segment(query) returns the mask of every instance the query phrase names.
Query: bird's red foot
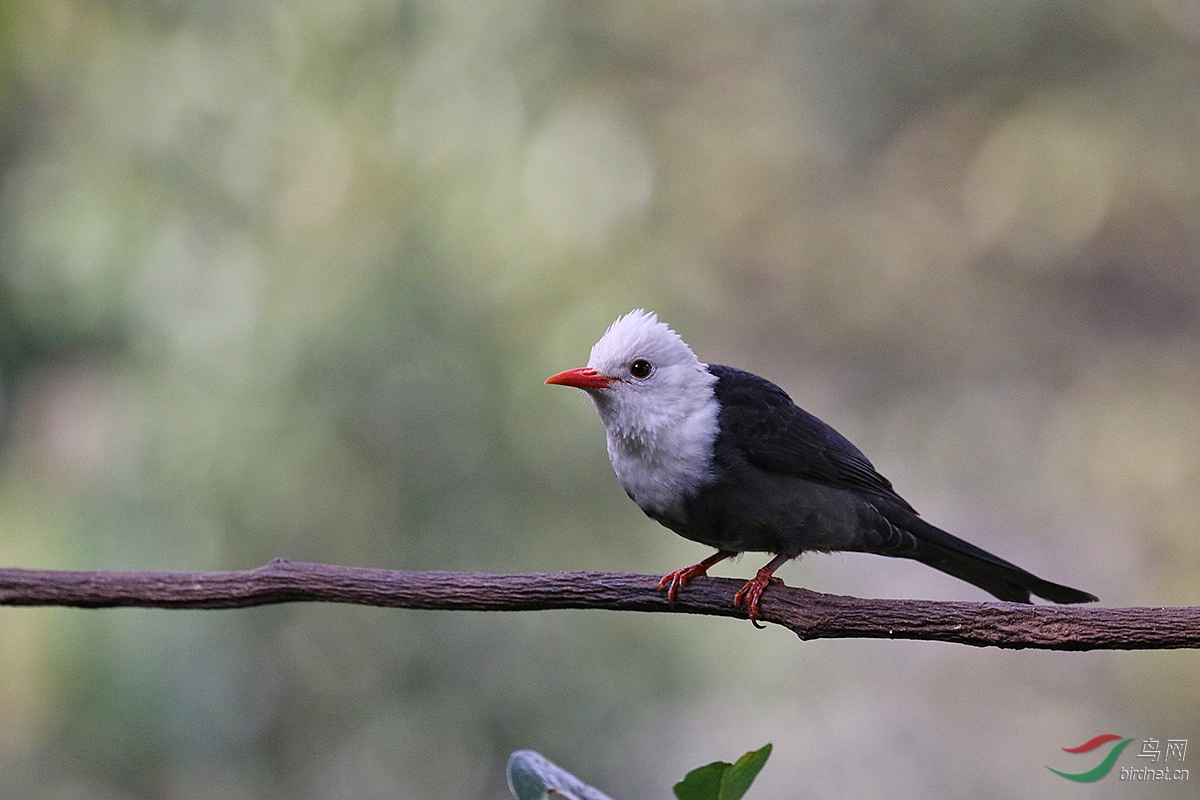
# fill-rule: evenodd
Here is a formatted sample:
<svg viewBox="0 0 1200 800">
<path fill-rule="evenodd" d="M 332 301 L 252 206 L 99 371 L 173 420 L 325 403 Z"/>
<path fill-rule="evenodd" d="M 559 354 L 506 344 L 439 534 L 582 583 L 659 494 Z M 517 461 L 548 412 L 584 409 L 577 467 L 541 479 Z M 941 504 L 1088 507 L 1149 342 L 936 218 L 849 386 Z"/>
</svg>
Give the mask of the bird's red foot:
<svg viewBox="0 0 1200 800">
<path fill-rule="evenodd" d="M 761 627 L 757 621 L 761 596 L 767 587 L 773 584 L 783 584 L 782 580 L 773 576 L 773 569 L 768 566 L 759 570 L 755 577 L 749 581 L 734 595 L 734 607 L 745 604 L 749 618 L 756 627 Z"/>
<path fill-rule="evenodd" d="M 668 602 L 674 603 L 679 590 L 683 588 L 690 580 L 698 576 L 705 576 L 709 568 L 719 562 L 735 555 L 733 551 L 719 551 L 713 555 L 694 565 L 676 570 L 664 576 L 656 586 L 657 591 L 667 587 Z"/>
<path fill-rule="evenodd" d="M 666 586 L 668 601 L 674 604 L 678 591 L 682 588 L 694 577 L 706 575 L 707 567 L 702 564 L 698 564 L 676 570 L 664 576 L 655 587 L 658 591 Z"/>
</svg>

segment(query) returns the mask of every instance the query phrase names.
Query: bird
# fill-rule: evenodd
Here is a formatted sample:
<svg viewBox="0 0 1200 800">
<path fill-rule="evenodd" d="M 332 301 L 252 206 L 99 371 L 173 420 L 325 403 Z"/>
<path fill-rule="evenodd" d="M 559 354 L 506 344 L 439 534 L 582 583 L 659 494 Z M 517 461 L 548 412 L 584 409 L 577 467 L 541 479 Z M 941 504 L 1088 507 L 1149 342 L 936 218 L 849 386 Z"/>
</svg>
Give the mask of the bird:
<svg viewBox="0 0 1200 800">
<path fill-rule="evenodd" d="M 796 405 L 783 389 L 760 376 L 732 367 L 701 362 L 687 343 L 654 312 L 638 308 L 616 319 L 592 348 L 587 366 L 553 374 L 544 383 L 578 388 L 590 396 L 605 428 L 608 454 L 619 484 L 647 516 L 687 539 L 715 548 L 717 552 L 696 564 L 667 573 L 657 585 L 672 603 L 689 582 L 720 562 L 749 551 L 774 555 L 732 599 L 757 627 L 762 595 L 770 585 L 783 583 L 773 574 L 784 564 L 806 552 L 853 551 L 915 560 L 979 587 L 1000 600 L 1031 604 L 1031 594 L 1060 605 L 1097 601 L 1093 594 L 1043 579 L 925 521 L 859 449 L 827 423 Z"/>
</svg>

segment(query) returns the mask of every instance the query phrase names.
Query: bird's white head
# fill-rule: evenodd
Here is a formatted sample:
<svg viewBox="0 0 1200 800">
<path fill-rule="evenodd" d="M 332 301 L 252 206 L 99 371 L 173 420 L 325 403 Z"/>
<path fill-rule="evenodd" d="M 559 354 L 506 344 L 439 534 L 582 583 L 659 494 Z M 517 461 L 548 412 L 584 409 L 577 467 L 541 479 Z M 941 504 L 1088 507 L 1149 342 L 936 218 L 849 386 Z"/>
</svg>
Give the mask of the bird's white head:
<svg viewBox="0 0 1200 800">
<path fill-rule="evenodd" d="M 703 484 L 709 476 L 719 408 L 712 389 L 716 379 L 679 335 L 653 313 L 638 309 L 616 319 L 592 349 L 588 366 L 552 375 L 546 383 L 585 389 L 593 400 L 607 431 L 609 457 L 624 488 L 641 507 L 663 512 L 677 505 L 687 493 Z"/>
</svg>

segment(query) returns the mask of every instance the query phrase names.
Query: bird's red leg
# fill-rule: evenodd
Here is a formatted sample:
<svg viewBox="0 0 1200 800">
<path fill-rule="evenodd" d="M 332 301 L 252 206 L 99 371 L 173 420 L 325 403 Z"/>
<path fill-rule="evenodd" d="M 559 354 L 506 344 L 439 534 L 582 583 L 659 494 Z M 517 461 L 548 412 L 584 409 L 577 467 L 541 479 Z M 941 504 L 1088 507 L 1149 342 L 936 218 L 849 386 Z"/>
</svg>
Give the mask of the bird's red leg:
<svg viewBox="0 0 1200 800">
<path fill-rule="evenodd" d="M 713 555 L 694 565 L 674 571 L 664 576 L 657 585 L 656 589 L 660 590 L 667 586 L 668 601 L 674 604 L 678 591 L 682 588 L 694 577 L 706 575 L 709 568 L 720 562 L 736 555 L 736 551 L 719 550 Z"/>
<path fill-rule="evenodd" d="M 761 627 L 757 622 L 759 604 L 763 591 L 771 584 L 783 584 L 782 580 L 773 576 L 774 572 L 792 557 L 780 554 L 775 556 L 770 562 L 758 571 L 755 577 L 749 581 L 734 595 L 734 607 L 745 604 L 749 618 L 756 627 Z"/>
</svg>

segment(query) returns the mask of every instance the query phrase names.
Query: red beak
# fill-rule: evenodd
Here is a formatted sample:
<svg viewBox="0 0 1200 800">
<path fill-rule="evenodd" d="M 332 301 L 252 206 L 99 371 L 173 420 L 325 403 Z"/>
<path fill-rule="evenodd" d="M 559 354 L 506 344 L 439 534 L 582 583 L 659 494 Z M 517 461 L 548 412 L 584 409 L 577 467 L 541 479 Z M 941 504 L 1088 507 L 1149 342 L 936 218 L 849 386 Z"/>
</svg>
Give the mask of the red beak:
<svg viewBox="0 0 1200 800">
<path fill-rule="evenodd" d="M 607 389 L 615 380 L 611 376 L 604 375 L 589 367 L 583 367 L 558 373 L 546 379 L 545 384 L 569 386 L 585 390 Z"/>
</svg>

